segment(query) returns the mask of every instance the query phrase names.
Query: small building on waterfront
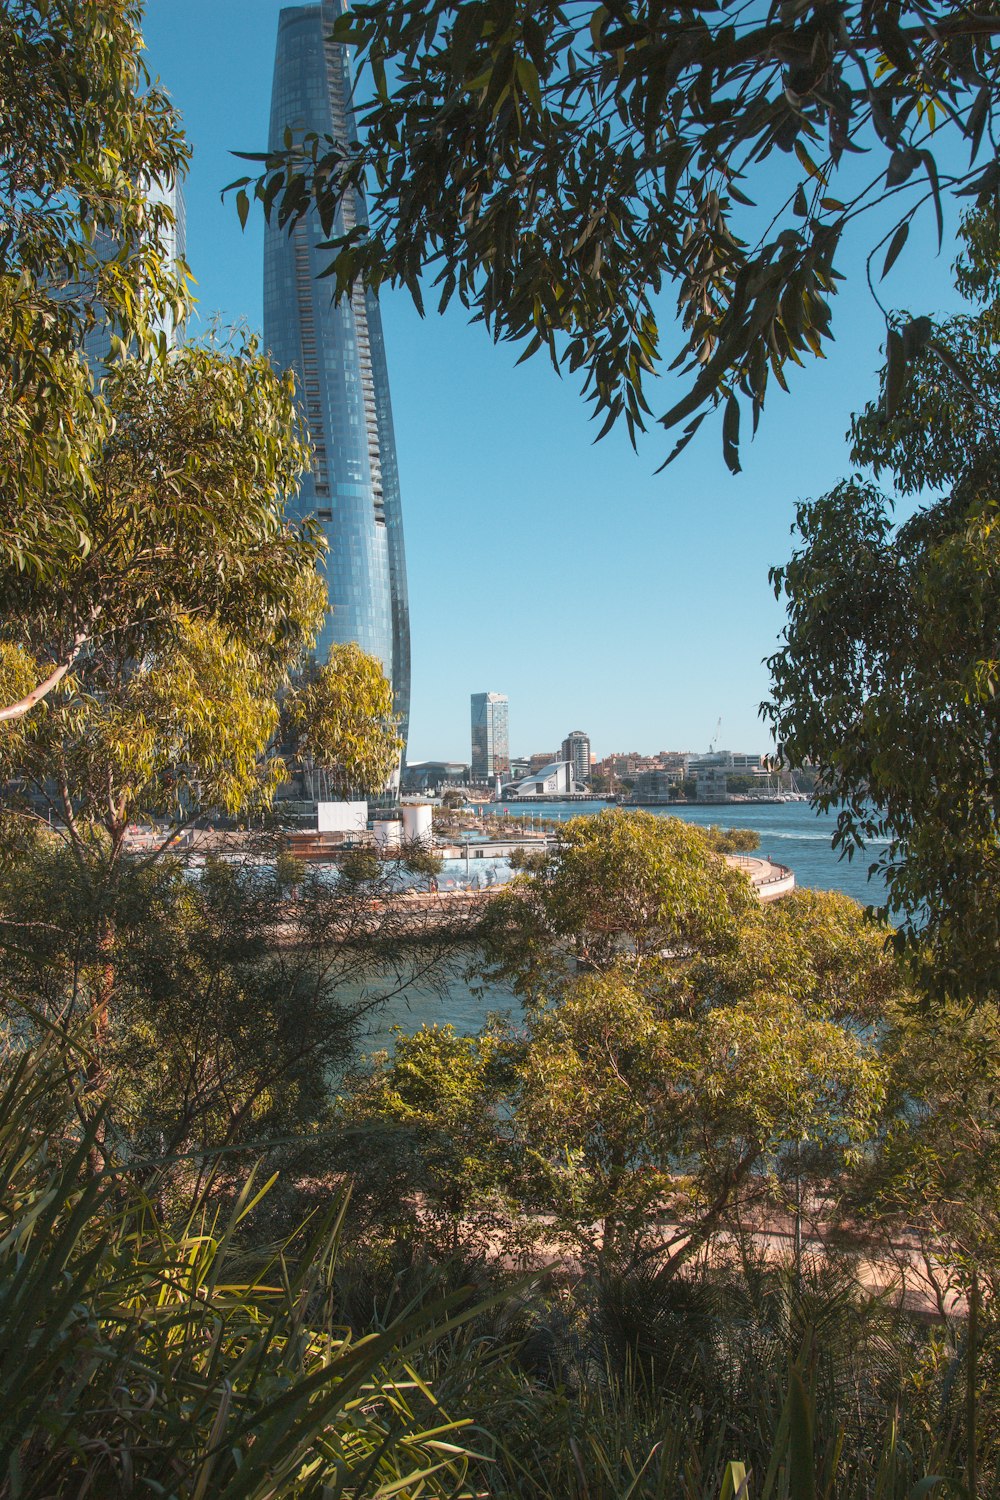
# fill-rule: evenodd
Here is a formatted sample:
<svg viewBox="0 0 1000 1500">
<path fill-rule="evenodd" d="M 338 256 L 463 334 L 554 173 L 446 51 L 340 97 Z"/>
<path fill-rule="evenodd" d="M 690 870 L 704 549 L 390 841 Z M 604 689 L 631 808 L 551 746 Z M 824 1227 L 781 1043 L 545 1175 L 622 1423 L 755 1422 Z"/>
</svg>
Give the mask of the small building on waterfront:
<svg viewBox="0 0 1000 1500">
<path fill-rule="evenodd" d="M 766 776 L 765 758 L 758 754 L 738 753 L 727 750 L 715 750 L 689 760 L 688 774 L 697 780 L 697 802 L 717 803 L 724 802 L 728 799 L 728 781 L 730 776 Z"/>
<path fill-rule="evenodd" d="M 685 779 L 685 770 L 683 766 L 676 769 L 655 769 L 641 772 L 635 776 L 632 796 L 635 801 L 661 802 L 665 803 L 672 800 L 672 795 Z"/>
<path fill-rule="evenodd" d="M 405 793 L 414 793 L 434 795 L 451 788 L 465 789 L 469 785 L 470 771 L 469 764 L 429 760 L 417 762 L 408 762 L 403 770 L 401 790 Z"/>
<path fill-rule="evenodd" d="M 503 789 L 504 797 L 519 801 L 539 797 L 551 797 L 586 793 L 586 785 L 575 777 L 572 762 L 565 760 L 558 760 L 540 768 L 518 781 L 506 784 Z"/>
</svg>

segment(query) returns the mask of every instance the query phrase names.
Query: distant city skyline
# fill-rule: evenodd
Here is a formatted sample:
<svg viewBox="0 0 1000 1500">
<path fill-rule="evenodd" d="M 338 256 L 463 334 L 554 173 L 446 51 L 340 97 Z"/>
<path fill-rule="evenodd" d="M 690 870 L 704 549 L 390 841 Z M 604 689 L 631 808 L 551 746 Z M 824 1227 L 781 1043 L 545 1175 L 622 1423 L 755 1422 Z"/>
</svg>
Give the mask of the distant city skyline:
<svg viewBox="0 0 1000 1500">
<path fill-rule="evenodd" d="M 776 650 L 784 616 L 768 582 L 768 567 L 788 558 L 795 503 L 831 488 L 850 468 L 847 432 L 851 412 L 874 394 L 884 327 L 865 284 L 866 227 L 839 256 L 850 283 L 835 300 L 835 341 L 824 359 L 792 374 L 790 396 L 770 391 L 757 438 L 744 444 L 742 475 L 732 478 L 721 460 L 718 423 L 708 419 L 676 464 L 656 475 L 674 439 L 654 423 L 634 454 L 623 430 L 594 445 L 595 429 L 572 377 L 561 380 L 540 357 L 515 369 L 519 348 L 491 344 L 481 325 L 468 326 L 459 310 L 419 317 L 406 293 L 383 293 L 380 306 L 391 363 L 394 422 L 406 516 L 413 662 L 409 757 L 468 758 L 468 694 L 484 683 L 502 683 L 516 709 L 515 748 L 559 747 L 569 725 L 584 724 L 599 755 L 622 746 L 681 746 L 704 753 L 722 717 L 721 746 L 768 750 L 769 738 L 756 710 L 769 691 L 763 659 Z M 211 315 L 261 328 L 262 217 L 256 204 L 242 234 L 232 199 L 220 203 L 220 188 L 249 169 L 229 153 L 264 149 L 279 0 L 148 0 L 148 66 L 161 76 L 182 112 L 195 155 L 187 183 L 188 249 L 202 316 L 192 331 L 204 330 Z M 929 313 L 953 310 L 951 217 L 942 255 L 934 252 L 933 210 L 928 208 L 879 294 L 888 305 Z M 657 411 L 668 406 L 680 387 L 667 375 L 648 389 Z M 656 309 L 665 327 L 675 316 L 669 288 Z"/>
</svg>

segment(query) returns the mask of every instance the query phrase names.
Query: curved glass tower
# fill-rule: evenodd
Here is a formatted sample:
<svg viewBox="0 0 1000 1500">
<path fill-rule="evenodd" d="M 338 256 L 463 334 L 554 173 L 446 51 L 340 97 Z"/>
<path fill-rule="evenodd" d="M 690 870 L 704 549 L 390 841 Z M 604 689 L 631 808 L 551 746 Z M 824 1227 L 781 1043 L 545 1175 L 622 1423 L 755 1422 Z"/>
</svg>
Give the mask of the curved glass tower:
<svg viewBox="0 0 1000 1500">
<path fill-rule="evenodd" d="M 297 502 L 298 515 L 317 517 L 330 545 L 325 564 L 331 612 L 316 649 L 321 660 L 332 642 L 355 642 L 381 660 L 392 685 L 405 745 L 408 723 L 410 687 L 409 621 L 398 472 L 381 319 L 376 297 L 357 288 L 350 301 L 333 306 L 330 280 L 316 280 L 329 258 L 317 247 L 326 237 L 313 210 L 290 233 L 271 224 L 266 229 L 264 272 L 264 338 L 273 362 L 280 369 L 294 369 L 299 400 L 310 431 L 314 451 L 313 468 L 303 479 Z M 328 38 L 341 9 L 339 0 L 324 0 L 280 11 L 271 107 L 269 149 L 282 149 L 286 127 L 350 141 L 356 134 L 351 98 L 351 67 L 347 50 Z M 338 214 L 337 233 L 364 222 L 364 205 L 353 194 Z"/>
</svg>

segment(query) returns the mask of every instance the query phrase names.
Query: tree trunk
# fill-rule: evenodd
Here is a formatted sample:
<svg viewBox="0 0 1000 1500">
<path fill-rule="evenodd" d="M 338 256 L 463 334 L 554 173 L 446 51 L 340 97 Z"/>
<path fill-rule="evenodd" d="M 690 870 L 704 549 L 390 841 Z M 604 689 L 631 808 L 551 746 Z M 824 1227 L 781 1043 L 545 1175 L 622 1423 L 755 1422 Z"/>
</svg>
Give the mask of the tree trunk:
<svg viewBox="0 0 1000 1500">
<path fill-rule="evenodd" d="M 978 1433 L 977 1394 L 980 1294 L 978 1266 L 973 1264 L 969 1298 L 969 1309 L 967 1333 L 966 1390 L 967 1468 L 967 1489 L 969 1500 L 977 1500 L 978 1490 L 978 1454 L 977 1447 Z"/>
<path fill-rule="evenodd" d="M 88 1094 L 94 1097 L 94 1104 L 99 1108 L 103 1100 L 106 1079 L 105 1068 L 105 1056 L 110 1024 L 110 1012 L 116 974 L 114 955 L 115 951 L 116 925 L 112 916 L 105 915 L 100 918 L 97 939 L 97 961 L 95 966 L 90 1014 L 90 1041 L 91 1051 L 86 1070 Z M 102 1118 L 97 1127 L 97 1132 L 88 1157 L 89 1171 L 96 1177 L 106 1163 L 105 1138 L 105 1123 Z"/>
</svg>

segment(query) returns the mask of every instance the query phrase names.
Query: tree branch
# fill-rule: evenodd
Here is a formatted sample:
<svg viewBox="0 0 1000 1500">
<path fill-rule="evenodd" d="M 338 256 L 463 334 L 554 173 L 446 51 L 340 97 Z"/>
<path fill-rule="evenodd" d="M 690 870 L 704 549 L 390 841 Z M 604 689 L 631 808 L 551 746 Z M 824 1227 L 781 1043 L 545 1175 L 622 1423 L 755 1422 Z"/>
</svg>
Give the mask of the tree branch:
<svg viewBox="0 0 1000 1500">
<path fill-rule="evenodd" d="M 9 721 L 21 718 L 50 693 L 74 666 L 89 638 L 86 633 L 78 633 L 74 639 L 73 651 L 67 661 L 63 663 L 48 677 L 28 694 L 17 702 L 0 708 L 0 722 Z"/>
</svg>

